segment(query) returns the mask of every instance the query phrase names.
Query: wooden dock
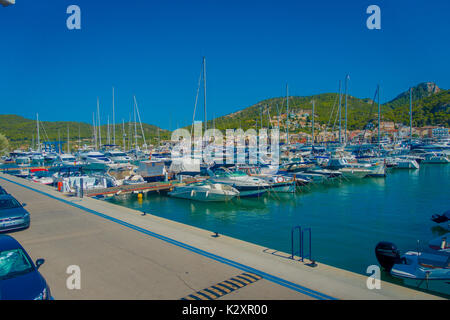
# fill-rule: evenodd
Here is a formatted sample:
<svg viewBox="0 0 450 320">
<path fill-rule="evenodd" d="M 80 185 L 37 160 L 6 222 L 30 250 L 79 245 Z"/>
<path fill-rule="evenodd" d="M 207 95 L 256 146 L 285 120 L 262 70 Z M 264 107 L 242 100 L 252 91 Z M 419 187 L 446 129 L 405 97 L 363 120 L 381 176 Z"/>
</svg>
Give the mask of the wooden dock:
<svg viewBox="0 0 450 320">
<path fill-rule="evenodd" d="M 186 180 L 182 182 L 176 181 L 158 182 L 146 183 L 131 185 L 125 185 L 107 188 L 86 190 L 85 195 L 89 197 L 101 196 L 114 195 L 120 195 L 132 193 L 138 193 L 155 192 L 168 191 L 172 190 L 175 186 L 181 186 L 192 183 L 199 182 L 200 180 L 193 179 Z"/>
</svg>

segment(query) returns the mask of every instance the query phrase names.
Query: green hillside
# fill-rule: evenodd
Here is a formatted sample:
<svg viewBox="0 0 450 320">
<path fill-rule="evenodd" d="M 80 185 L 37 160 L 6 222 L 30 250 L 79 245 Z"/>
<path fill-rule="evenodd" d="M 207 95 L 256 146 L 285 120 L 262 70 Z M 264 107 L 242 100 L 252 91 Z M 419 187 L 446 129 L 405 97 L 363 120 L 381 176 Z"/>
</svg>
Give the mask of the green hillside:
<svg viewBox="0 0 450 320">
<path fill-rule="evenodd" d="M 93 134 L 93 127 L 89 124 L 81 122 L 54 122 L 42 121 L 40 124 L 40 135 L 41 141 L 58 141 L 59 137 L 63 142 L 67 141 L 67 132 L 69 129 L 69 138 L 72 144 L 76 144 L 80 138 L 83 143 L 91 144 Z M 33 142 L 33 135 L 36 142 L 37 136 L 37 132 L 36 121 L 15 115 L 0 115 L 0 133 L 4 134 L 9 140 L 11 147 L 27 146 Z M 158 139 L 158 127 L 143 123 L 142 126 L 147 143 L 157 143 Z M 116 124 L 116 144 L 122 145 L 122 124 Z M 128 137 L 130 131 L 134 140 L 134 123 L 125 123 L 125 133 Z M 107 144 L 107 125 L 101 126 L 102 143 Z M 159 134 L 162 140 L 170 137 L 169 131 L 160 129 Z M 138 125 L 138 134 L 139 144 L 142 144 L 140 125 Z M 112 125 L 111 128 L 111 141 L 112 139 Z"/>
<path fill-rule="evenodd" d="M 439 125 L 450 126 L 450 90 L 441 90 L 433 83 L 422 83 L 413 88 L 413 120 L 414 126 Z M 286 114 L 286 97 L 279 97 L 265 100 L 237 112 L 224 116 L 215 119 L 215 127 L 222 130 L 228 128 L 255 128 L 256 122 L 260 127 L 261 119 L 261 112 L 263 115 L 262 119 L 264 127 L 268 127 L 268 110 L 272 118 L 279 112 L 282 116 Z M 317 95 L 302 97 L 294 96 L 289 98 L 289 113 L 296 113 L 302 110 L 312 115 L 312 100 L 315 100 L 315 121 L 321 124 L 338 125 L 338 93 L 326 93 Z M 378 105 L 371 99 L 364 99 L 348 96 L 348 130 L 362 129 L 372 120 L 376 120 L 378 116 Z M 409 124 L 409 91 L 407 91 L 381 106 L 382 114 L 382 121 L 393 121 L 397 123 Z M 345 118 L 344 95 L 342 101 L 342 118 Z M 208 127 L 213 127 L 213 121 L 208 121 Z M 302 128 L 298 128 L 297 131 L 307 131 Z M 281 120 L 282 127 L 285 120 Z"/>
</svg>

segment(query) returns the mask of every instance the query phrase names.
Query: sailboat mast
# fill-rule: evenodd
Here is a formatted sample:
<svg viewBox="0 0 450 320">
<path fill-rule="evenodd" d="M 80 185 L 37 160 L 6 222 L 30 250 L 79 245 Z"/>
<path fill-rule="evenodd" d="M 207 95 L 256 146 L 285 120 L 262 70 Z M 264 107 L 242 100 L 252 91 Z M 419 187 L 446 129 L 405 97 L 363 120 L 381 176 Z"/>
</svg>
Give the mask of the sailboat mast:
<svg viewBox="0 0 450 320">
<path fill-rule="evenodd" d="M 98 147 L 100 150 L 102 142 L 101 133 L 101 124 L 99 106 L 99 98 L 97 98 L 97 118 L 98 126 L 97 124 L 98 130 L 99 135 L 98 136 L 99 140 Z"/>
<path fill-rule="evenodd" d="M 342 132 L 341 134 L 342 126 L 341 128 L 342 116 L 341 108 L 342 100 L 342 93 L 341 95 L 342 88 L 342 84 L 340 79 L 339 84 L 339 143 L 342 143 L 342 138 L 341 140 Z"/>
<path fill-rule="evenodd" d="M 37 151 L 40 152 L 40 140 L 39 125 L 39 121 L 38 112 L 37 115 Z"/>
<path fill-rule="evenodd" d="M 97 132 L 95 120 L 95 112 L 93 112 L 93 137 L 95 148 L 96 150 L 97 148 Z"/>
<path fill-rule="evenodd" d="M 207 58 L 203 57 L 203 78 L 204 96 L 204 117 L 205 125 L 204 123 L 205 133 L 207 129 L 207 107 L 206 88 L 206 59 Z"/>
<path fill-rule="evenodd" d="M 378 84 L 378 90 L 377 88 L 378 94 L 378 145 L 380 145 L 380 128 L 381 116 L 380 99 L 380 87 Z"/>
<path fill-rule="evenodd" d="M 347 73 L 345 81 L 345 143 L 347 143 L 347 138 L 348 140 L 347 133 L 347 108 L 348 102 L 348 82 L 349 76 Z"/>
<path fill-rule="evenodd" d="M 112 87 L 112 99 L 113 115 L 113 120 L 112 118 L 113 126 L 113 142 L 114 146 L 116 144 L 115 133 L 115 112 L 114 95 L 114 87 Z"/>
<path fill-rule="evenodd" d="M 410 113 L 409 111 L 410 115 L 410 145 L 412 141 L 412 88 L 410 88 Z"/>
<path fill-rule="evenodd" d="M 68 124 L 67 131 L 67 152 L 69 155 L 70 151 L 70 147 L 69 132 L 69 126 Z"/>
<path fill-rule="evenodd" d="M 134 122 L 135 138 L 135 148 L 137 152 L 137 145 L 138 147 L 137 140 L 137 130 L 136 115 L 136 105 L 134 102 Z M 133 97 L 134 99 L 134 96 Z"/>
<path fill-rule="evenodd" d="M 288 88 L 288 84 L 286 84 L 286 143 L 289 144 L 289 99 Z"/>
<path fill-rule="evenodd" d="M 122 119 L 122 129 L 123 145 L 123 151 L 127 150 L 126 149 L 125 142 L 125 130 L 124 123 L 124 119 Z"/>
<path fill-rule="evenodd" d="M 315 102 L 313 98 L 312 103 L 312 146 L 314 146 L 315 137 L 314 134 L 314 127 L 315 121 L 314 123 L 315 107 Z"/>
</svg>

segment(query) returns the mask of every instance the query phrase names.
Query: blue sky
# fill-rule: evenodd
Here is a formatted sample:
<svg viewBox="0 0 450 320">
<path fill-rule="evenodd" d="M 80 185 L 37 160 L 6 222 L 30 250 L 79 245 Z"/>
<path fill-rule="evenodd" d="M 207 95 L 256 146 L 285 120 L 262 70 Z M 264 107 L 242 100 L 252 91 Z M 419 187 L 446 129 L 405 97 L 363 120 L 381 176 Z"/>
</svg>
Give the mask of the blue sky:
<svg viewBox="0 0 450 320">
<path fill-rule="evenodd" d="M 376 85 L 381 83 L 382 101 L 388 101 L 410 86 L 426 81 L 435 81 L 441 88 L 450 88 L 450 43 L 447 38 L 450 31 L 450 0 L 409 1 L 405 0 L 386 1 L 378 0 L 257 1 L 175 0 L 144 1 L 140 0 L 116 1 L 84 0 L 16 0 L 16 5 L 0 9 L 0 114 L 12 113 L 31 118 L 38 112 L 42 121 L 82 121 L 90 123 L 96 107 L 96 98 L 100 98 L 102 119 L 105 123 L 109 113 L 112 118 L 112 85 L 116 93 L 116 121 L 128 120 L 132 107 L 132 95 L 136 95 L 143 121 L 168 129 L 190 124 L 202 57 L 206 56 L 207 74 L 208 118 L 230 113 L 267 98 L 285 95 L 285 86 L 288 82 L 291 95 L 307 95 L 337 91 L 339 80 L 350 74 L 349 93 L 360 98 L 373 97 Z M 66 9 L 71 3 L 81 7 L 81 30 L 67 30 L 66 25 Z M 366 25 L 366 9 L 371 3 L 381 7 L 381 30 L 367 30 Z M 200 112 L 196 118 L 203 119 Z"/>
</svg>

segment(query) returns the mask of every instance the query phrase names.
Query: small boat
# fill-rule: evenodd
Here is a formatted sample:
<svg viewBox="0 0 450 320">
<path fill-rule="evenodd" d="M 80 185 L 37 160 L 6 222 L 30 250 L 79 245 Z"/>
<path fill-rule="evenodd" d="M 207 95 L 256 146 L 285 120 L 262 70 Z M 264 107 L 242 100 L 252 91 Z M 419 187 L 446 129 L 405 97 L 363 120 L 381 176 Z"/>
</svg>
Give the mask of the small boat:
<svg viewBox="0 0 450 320">
<path fill-rule="evenodd" d="M 142 176 L 138 175 L 133 175 L 126 177 L 122 182 L 123 185 L 133 185 L 146 183 Z"/>
<path fill-rule="evenodd" d="M 200 201 L 206 201 L 210 202 L 217 201 L 228 201 L 239 195 L 239 191 L 236 189 L 228 185 L 219 183 L 212 183 L 208 181 L 203 182 L 195 183 L 183 186 L 175 187 L 168 195 L 173 197 L 193 200 Z"/>
<path fill-rule="evenodd" d="M 377 244 L 375 251 L 377 259 L 381 266 L 394 277 L 402 279 L 404 284 L 418 288 L 426 289 L 442 293 L 448 293 L 450 289 L 450 255 L 448 251 L 442 250 L 434 250 L 430 252 L 409 251 L 402 255 L 393 243 L 383 241 Z"/>
<path fill-rule="evenodd" d="M 450 229 L 450 210 L 447 211 L 440 215 L 441 214 L 436 214 L 432 215 L 431 220 L 439 224 L 445 228 Z"/>
</svg>

